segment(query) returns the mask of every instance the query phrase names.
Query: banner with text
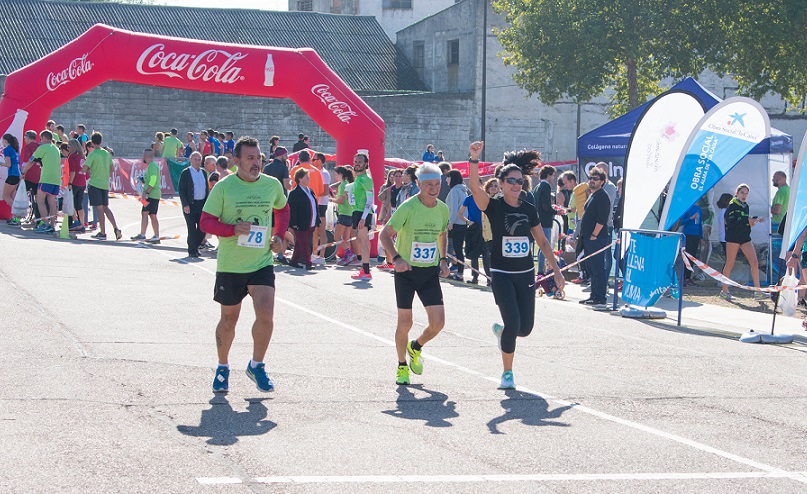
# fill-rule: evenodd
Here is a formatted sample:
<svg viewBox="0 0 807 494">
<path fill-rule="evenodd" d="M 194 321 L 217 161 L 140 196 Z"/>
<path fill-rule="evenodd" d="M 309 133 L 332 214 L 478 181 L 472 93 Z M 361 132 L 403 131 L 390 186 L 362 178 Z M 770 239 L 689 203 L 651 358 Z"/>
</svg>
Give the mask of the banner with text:
<svg viewBox="0 0 807 494">
<path fill-rule="evenodd" d="M 661 222 L 661 229 L 669 230 L 691 205 L 706 193 L 743 158 L 757 144 L 770 136 L 770 122 L 767 113 L 759 103 L 748 98 L 732 97 L 713 107 L 699 122 L 685 145 L 672 178 Z"/>
<path fill-rule="evenodd" d="M 626 158 L 625 177 L 623 186 L 624 206 L 623 227 L 629 229 L 641 228 L 642 224 L 673 175 L 679 157 L 689 136 L 706 111 L 702 103 L 690 93 L 676 90 L 662 94 L 651 101 L 637 122 L 630 141 Z"/>
<path fill-rule="evenodd" d="M 679 236 L 673 235 L 648 234 L 637 232 L 631 232 L 625 255 L 625 273 L 622 294 L 623 301 L 629 304 L 644 307 L 652 306 L 673 283 L 675 279 L 675 263 L 679 250 Z"/>
<path fill-rule="evenodd" d="M 785 258 L 787 252 L 792 250 L 798 238 L 807 227 L 807 175 L 804 168 L 807 163 L 807 133 L 805 133 L 796 162 L 791 187 L 785 231 L 783 237 L 783 248 L 781 250 L 780 258 Z"/>
</svg>

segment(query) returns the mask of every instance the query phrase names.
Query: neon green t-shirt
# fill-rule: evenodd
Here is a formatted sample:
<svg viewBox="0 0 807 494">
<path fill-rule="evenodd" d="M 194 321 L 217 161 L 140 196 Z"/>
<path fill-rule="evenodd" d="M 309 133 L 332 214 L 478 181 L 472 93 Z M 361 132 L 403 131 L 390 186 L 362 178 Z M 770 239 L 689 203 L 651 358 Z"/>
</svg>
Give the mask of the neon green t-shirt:
<svg viewBox="0 0 807 494">
<path fill-rule="evenodd" d="M 217 271 L 231 273 L 252 273 L 273 264 L 273 255 L 270 247 L 273 209 L 283 208 L 286 203 L 286 197 L 283 192 L 283 186 L 276 178 L 261 174 L 256 182 L 246 182 L 236 175 L 229 175 L 221 179 L 211 191 L 202 211 L 217 217 L 225 224 L 234 224 L 245 221 L 260 227 L 267 227 L 266 233 L 261 232 L 260 238 L 265 244 L 263 248 L 248 247 L 239 245 L 239 236 L 219 237 Z"/>
<path fill-rule="evenodd" d="M 779 187 L 773 198 L 772 205 L 781 204 L 781 209 L 779 215 L 772 215 L 771 219 L 772 223 L 781 223 L 782 219 L 787 211 L 788 207 L 789 198 L 790 192 L 790 186 L 784 185 Z"/>
<path fill-rule="evenodd" d="M 42 165 L 40 183 L 54 185 L 59 185 L 61 181 L 61 157 L 59 149 L 53 143 L 40 145 L 31 157 L 41 159 Z"/>
<path fill-rule="evenodd" d="M 184 148 L 184 144 L 177 138 L 172 135 L 165 138 L 163 146 L 163 157 L 174 160 L 177 159 L 177 149 Z"/>
<path fill-rule="evenodd" d="M 337 205 L 337 214 L 351 216 L 353 211 L 353 206 L 351 205 L 346 193 L 346 187 L 349 183 L 344 179 L 339 185 L 337 191 L 337 196 L 346 196 L 345 200 L 341 203 Z"/>
<path fill-rule="evenodd" d="M 144 190 L 150 186 L 153 187 L 151 191 L 148 195 L 148 199 L 161 199 L 161 176 L 159 166 L 156 162 L 153 161 L 149 163 L 144 174 Z"/>
<path fill-rule="evenodd" d="M 363 212 L 365 208 L 367 200 L 367 190 L 372 194 L 374 193 L 373 182 L 371 178 L 365 173 L 356 177 L 352 193 L 355 199 L 355 204 L 353 208 L 354 212 L 358 211 Z"/>
<path fill-rule="evenodd" d="M 111 155 L 105 150 L 101 148 L 95 148 L 87 157 L 84 164 L 89 168 L 91 176 L 90 175 L 89 185 L 102 190 L 109 190 L 109 185 L 111 173 L 113 165 Z"/>
<path fill-rule="evenodd" d="M 438 238 L 446 229 L 449 219 L 449 210 L 447 205 L 441 201 L 437 201 L 436 205 L 431 208 L 425 206 L 418 197 L 414 197 L 397 207 L 388 223 L 397 233 L 395 244 L 396 249 L 401 257 L 412 266 L 418 267 L 439 266 L 440 255 L 438 244 Z"/>
</svg>

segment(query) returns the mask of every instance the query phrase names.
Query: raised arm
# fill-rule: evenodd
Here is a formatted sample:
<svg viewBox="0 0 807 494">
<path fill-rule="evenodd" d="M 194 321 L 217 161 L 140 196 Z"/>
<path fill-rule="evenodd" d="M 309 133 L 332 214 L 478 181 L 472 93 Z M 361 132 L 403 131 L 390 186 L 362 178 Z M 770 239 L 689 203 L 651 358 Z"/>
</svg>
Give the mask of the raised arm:
<svg viewBox="0 0 807 494">
<path fill-rule="evenodd" d="M 479 156 L 484 146 L 484 141 L 477 141 L 470 144 L 469 149 L 469 173 L 470 177 L 469 182 L 470 188 L 476 204 L 481 211 L 485 211 L 488 206 L 490 198 L 489 197 L 480 183 L 478 166 L 479 162 Z"/>
</svg>

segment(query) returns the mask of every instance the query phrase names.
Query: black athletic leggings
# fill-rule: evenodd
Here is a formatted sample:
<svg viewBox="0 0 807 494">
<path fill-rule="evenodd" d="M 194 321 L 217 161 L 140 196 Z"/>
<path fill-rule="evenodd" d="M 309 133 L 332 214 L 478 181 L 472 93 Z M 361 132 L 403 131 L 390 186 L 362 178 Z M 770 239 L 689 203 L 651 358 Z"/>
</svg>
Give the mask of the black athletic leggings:
<svg viewBox="0 0 807 494">
<path fill-rule="evenodd" d="M 492 288 L 495 300 L 499 308 L 504 326 L 501 337 L 501 350 L 505 353 L 515 353 L 516 337 L 527 337 L 533 329 L 535 308 L 535 275 L 533 270 L 525 273 L 513 274 L 492 271 Z"/>
</svg>

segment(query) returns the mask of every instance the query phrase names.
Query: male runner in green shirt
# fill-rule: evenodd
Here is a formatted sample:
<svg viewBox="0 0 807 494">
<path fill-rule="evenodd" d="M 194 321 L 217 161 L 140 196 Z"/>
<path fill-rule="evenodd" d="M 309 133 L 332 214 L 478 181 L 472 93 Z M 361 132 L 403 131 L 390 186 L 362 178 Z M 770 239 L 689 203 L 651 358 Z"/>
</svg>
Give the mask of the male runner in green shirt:
<svg viewBox="0 0 807 494">
<path fill-rule="evenodd" d="M 358 248 L 358 258 L 362 265 L 359 271 L 350 277 L 355 280 L 373 280 L 369 269 L 370 255 L 370 247 L 369 232 L 373 227 L 373 204 L 375 196 L 373 182 L 367 173 L 369 168 L 369 157 L 365 154 L 359 153 L 354 156 L 354 169 L 356 176 L 353 186 L 352 195 L 353 214 L 352 219 L 352 227 L 356 232 Z"/>
<path fill-rule="evenodd" d="M 229 363 L 228 357 L 233 341 L 243 299 L 248 293 L 252 298 L 256 320 L 252 327 L 253 343 L 253 356 L 246 370 L 247 376 L 254 381 L 261 392 L 274 391 L 274 386 L 265 369 L 264 359 L 272 335 L 275 287 L 272 250 L 279 250 L 281 238 L 272 234 L 273 210 L 286 208 L 287 204 L 282 185 L 277 179 L 261 173 L 262 167 L 258 140 L 250 137 L 241 137 L 235 145 L 233 158 L 238 166 L 238 172 L 222 178 L 211 191 L 205 203 L 200 224 L 202 231 L 219 236 L 216 281 L 213 299 L 221 305 L 221 317 L 216 329 L 216 339 L 218 351 L 218 365 L 213 384 L 213 392 L 228 392 Z"/>
<path fill-rule="evenodd" d="M 88 183 L 88 193 L 90 205 L 97 208 L 99 223 L 99 232 L 91 237 L 100 240 L 106 240 L 105 217 L 109 219 L 112 225 L 116 240 L 120 240 L 123 234 L 118 228 L 114 216 L 109 207 L 109 193 L 110 181 L 113 165 L 110 153 L 102 148 L 102 133 L 94 132 L 91 137 L 94 149 L 86 158 L 83 168 L 83 172 L 91 171 L 90 179 Z"/>
<path fill-rule="evenodd" d="M 398 311 L 398 319 L 395 339 L 398 361 L 396 383 L 400 385 L 410 385 L 409 370 L 420 375 L 424 369 L 420 358 L 422 346 L 435 337 L 444 326 L 445 314 L 439 276 L 447 277 L 449 273 L 448 261 L 444 256 L 447 249 L 447 235 L 446 230 L 449 218 L 449 210 L 445 203 L 438 200 L 442 173 L 437 165 L 426 163 L 417 170 L 420 192 L 399 206 L 380 233 L 380 240 L 388 256 L 392 257 L 395 268 L 395 287 Z M 413 324 L 412 303 L 416 292 L 428 315 L 428 325 L 417 339 L 408 342 L 408 336 Z M 408 369 L 406 359 L 408 352 L 410 360 Z"/>
<path fill-rule="evenodd" d="M 184 144 L 177 138 L 178 131 L 176 128 L 172 128 L 169 136 L 165 138 L 163 146 L 163 157 L 167 159 L 175 160 L 182 155 L 181 153 L 184 149 Z"/>
<path fill-rule="evenodd" d="M 55 230 L 57 210 L 57 198 L 60 192 L 61 170 L 61 155 L 58 147 L 52 143 L 53 135 L 50 131 L 45 130 L 40 133 L 40 145 L 32 155 L 32 160 L 40 161 L 42 167 L 39 188 L 36 195 L 36 201 L 40 214 L 43 218 L 35 230 L 40 233 L 50 233 Z"/>
<path fill-rule="evenodd" d="M 141 212 L 141 229 L 138 235 L 131 237 L 133 241 L 145 240 L 147 243 L 156 244 L 160 244 L 159 223 L 157 214 L 161 198 L 161 175 L 159 166 L 154 160 L 153 151 L 150 147 L 144 150 L 143 159 L 143 163 L 147 165 L 143 178 L 143 191 L 140 199 L 143 206 Z M 145 233 L 150 219 L 154 235 L 151 239 L 146 239 Z"/>
</svg>

